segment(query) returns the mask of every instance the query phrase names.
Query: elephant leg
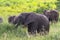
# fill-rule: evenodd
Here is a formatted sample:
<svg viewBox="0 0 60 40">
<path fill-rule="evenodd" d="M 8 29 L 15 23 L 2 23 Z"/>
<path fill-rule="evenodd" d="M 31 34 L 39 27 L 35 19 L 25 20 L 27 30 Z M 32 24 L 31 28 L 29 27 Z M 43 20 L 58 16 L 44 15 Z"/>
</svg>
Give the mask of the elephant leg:
<svg viewBox="0 0 60 40">
<path fill-rule="evenodd" d="M 37 24 L 35 23 L 31 23 L 29 24 L 28 25 L 28 33 L 34 35 L 36 35 Z"/>
<path fill-rule="evenodd" d="M 46 36 L 49 32 L 49 28 L 51 28 L 49 26 L 51 25 L 47 25 L 45 28 L 45 31 L 44 32 Z"/>
<path fill-rule="evenodd" d="M 46 29 L 47 33 L 49 33 L 49 27 Z"/>
<path fill-rule="evenodd" d="M 58 22 L 58 17 L 57 18 L 56 16 L 55 21 Z"/>
<path fill-rule="evenodd" d="M 37 33 L 40 33 L 41 31 L 41 26 L 37 28 Z"/>
<path fill-rule="evenodd" d="M 39 28 L 38 26 L 37 33 L 40 33 L 40 35 L 44 35 L 48 34 L 49 30 L 49 28 L 44 26 L 40 26 Z"/>
<path fill-rule="evenodd" d="M 41 28 L 37 30 L 37 34 L 38 33 L 41 35 L 45 34 L 44 33 L 42 29 Z"/>
<path fill-rule="evenodd" d="M 37 32 L 38 33 L 40 33 L 41 35 L 42 30 L 42 26 L 40 25 L 38 25 Z"/>
</svg>

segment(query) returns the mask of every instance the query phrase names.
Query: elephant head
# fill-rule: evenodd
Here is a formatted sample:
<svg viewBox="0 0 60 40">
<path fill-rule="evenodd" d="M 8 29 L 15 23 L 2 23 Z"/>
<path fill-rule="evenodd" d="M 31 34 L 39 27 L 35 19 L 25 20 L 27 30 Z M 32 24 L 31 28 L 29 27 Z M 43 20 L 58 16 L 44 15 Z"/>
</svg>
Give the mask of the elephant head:
<svg viewBox="0 0 60 40">
<path fill-rule="evenodd" d="M 32 14 L 30 13 L 21 13 L 21 14 L 14 18 L 13 24 L 17 25 L 16 26 L 16 27 L 21 24 L 23 25 L 27 25 L 32 22 L 32 21 L 29 16 Z"/>
<path fill-rule="evenodd" d="M 14 22 L 13 21 L 16 16 L 9 16 L 8 21 L 10 23 Z"/>
</svg>

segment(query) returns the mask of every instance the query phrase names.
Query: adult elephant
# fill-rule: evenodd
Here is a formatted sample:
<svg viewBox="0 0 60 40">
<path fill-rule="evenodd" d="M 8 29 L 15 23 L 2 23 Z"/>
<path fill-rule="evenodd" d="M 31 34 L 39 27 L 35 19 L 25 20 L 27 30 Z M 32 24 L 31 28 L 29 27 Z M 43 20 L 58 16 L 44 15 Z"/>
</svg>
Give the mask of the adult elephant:
<svg viewBox="0 0 60 40">
<path fill-rule="evenodd" d="M 49 32 L 49 28 L 50 24 L 49 26 L 49 21 L 47 17 L 46 16 L 42 14 L 38 14 L 31 12 L 29 13 L 23 13 L 14 18 L 13 24 L 16 25 L 16 29 L 20 24 L 25 25 L 27 25 L 29 35 L 30 34 L 36 34 L 36 30 L 37 32 L 38 33 L 42 34 L 40 33 L 45 34 Z"/>
<path fill-rule="evenodd" d="M 43 14 L 44 12 L 44 16 L 45 15 L 48 17 L 49 21 L 53 21 L 57 22 L 59 17 L 59 14 L 57 10 L 44 10 Z"/>
</svg>

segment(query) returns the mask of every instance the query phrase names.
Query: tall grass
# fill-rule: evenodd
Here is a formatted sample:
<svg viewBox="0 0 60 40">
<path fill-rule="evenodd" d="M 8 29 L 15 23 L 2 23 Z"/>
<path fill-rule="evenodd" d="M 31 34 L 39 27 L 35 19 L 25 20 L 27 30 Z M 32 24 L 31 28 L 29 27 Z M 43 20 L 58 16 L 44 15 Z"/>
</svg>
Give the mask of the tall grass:
<svg viewBox="0 0 60 40">
<path fill-rule="evenodd" d="M 57 23 L 53 24 L 55 23 L 51 24 L 49 34 L 44 36 L 39 35 L 39 34 L 35 36 L 28 37 L 26 33 L 27 32 L 27 28 L 22 28 L 22 26 L 20 26 L 16 29 L 15 30 L 15 26 L 11 24 L 5 23 L 0 24 L 0 40 L 60 40 L 60 22 Z"/>
</svg>

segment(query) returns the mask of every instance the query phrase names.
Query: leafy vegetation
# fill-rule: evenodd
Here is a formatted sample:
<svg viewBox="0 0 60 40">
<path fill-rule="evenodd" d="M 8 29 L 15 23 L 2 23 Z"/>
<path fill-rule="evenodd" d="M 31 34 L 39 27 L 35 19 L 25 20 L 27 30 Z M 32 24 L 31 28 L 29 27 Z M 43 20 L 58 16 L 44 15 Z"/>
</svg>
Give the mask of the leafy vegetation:
<svg viewBox="0 0 60 40">
<path fill-rule="evenodd" d="M 8 17 L 11 15 L 18 15 L 22 12 L 33 12 L 42 13 L 45 9 L 49 9 L 49 10 L 53 9 L 54 10 L 55 9 L 60 10 L 59 7 L 59 3 L 60 1 L 58 0 L 0 0 L 0 16 L 3 18 L 4 22 L 2 23 L 0 23 L 0 40 L 60 40 L 60 20 L 59 18 L 59 22 L 54 24 L 55 23 L 51 23 L 50 30 L 49 34 L 45 36 L 42 36 L 38 34 L 37 36 L 33 36 L 29 37 L 31 38 L 27 37 L 26 31 L 27 33 L 27 28 L 22 28 L 22 26 L 19 26 L 18 29 L 15 29 L 14 25 L 8 23 Z"/>
</svg>

